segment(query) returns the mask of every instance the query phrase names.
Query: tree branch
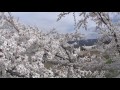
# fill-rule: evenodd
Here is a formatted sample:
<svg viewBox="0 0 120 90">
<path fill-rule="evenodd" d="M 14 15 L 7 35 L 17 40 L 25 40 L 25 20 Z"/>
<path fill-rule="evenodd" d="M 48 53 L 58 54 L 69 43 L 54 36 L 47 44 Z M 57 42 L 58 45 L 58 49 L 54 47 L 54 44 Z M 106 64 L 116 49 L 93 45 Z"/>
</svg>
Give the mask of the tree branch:
<svg viewBox="0 0 120 90">
<path fill-rule="evenodd" d="M 72 61 L 71 58 L 70 54 L 62 44 L 61 47 L 65 50 L 66 54 L 67 55 L 69 59 L 67 59 L 71 62 Z"/>
<path fill-rule="evenodd" d="M 102 22 L 107 26 L 110 31 L 112 31 L 114 39 L 115 40 L 118 53 L 120 54 L 120 49 L 119 51 L 120 45 L 118 43 L 117 35 L 108 25 L 103 18 L 100 12 L 98 12 L 98 16 L 99 15 Z M 108 20 L 109 23 L 109 19 L 105 19 Z M 111 25 L 110 24 L 110 26 L 111 26 Z"/>
</svg>

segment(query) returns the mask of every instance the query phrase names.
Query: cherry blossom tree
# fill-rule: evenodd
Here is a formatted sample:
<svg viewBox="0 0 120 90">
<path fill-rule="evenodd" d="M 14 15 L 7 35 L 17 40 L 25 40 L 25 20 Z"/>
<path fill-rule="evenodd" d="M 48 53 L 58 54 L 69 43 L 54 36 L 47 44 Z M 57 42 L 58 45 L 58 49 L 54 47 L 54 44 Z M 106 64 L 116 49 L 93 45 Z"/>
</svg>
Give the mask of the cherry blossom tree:
<svg viewBox="0 0 120 90">
<path fill-rule="evenodd" d="M 97 31 L 102 35 L 100 39 L 99 40 L 98 46 L 99 50 L 103 50 L 104 52 L 103 54 L 102 52 L 103 57 L 109 61 L 109 63 L 114 61 L 116 62 L 111 65 L 111 69 L 116 67 L 119 65 L 114 65 L 114 64 L 119 62 L 120 48 L 120 42 L 119 37 L 120 39 L 119 35 L 120 34 L 119 23 L 119 19 L 117 19 L 117 23 L 116 21 L 115 23 L 112 17 L 113 15 L 117 15 L 115 16 L 119 17 L 119 12 L 76 12 L 78 13 L 74 12 L 63 12 L 58 15 L 58 21 L 61 20 L 61 19 L 69 14 L 73 14 L 73 16 L 75 24 L 74 23 L 75 27 L 75 32 L 79 32 L 79 31 L 81 27 L 86 29 L 87 31 L 88 22 L 91 21 L 95 22 L 96 28 Z M 76 14 L 79 14 L 79 19 L 77 20 Z M 110 67 L 109 65 L 108 67 Z M 89 33 L 89 30 L 88 31 Z"/>
<path fill-rule="evenodd" d="M 119 26 L 118 28 L 119 22 L 115 24 L 117 24 L 116 26 L 111 17 L 114 13 L 115 16 L 115 14 L 119 16 L 119 12 L 76 12 L 79 13 L 80 20 L 76 20 L 75 12 L 63 12 L 61 13 L 60 13 L 58 17 L 58 21 L 60 20 L 67 15 L 71 13 L 73 13 L 73 15 L 75 23 L 76 32 L 78 32 L 78 30 L 82 27 L 86 29 L 87 29 L 87 25 L 89 21 L 94 21 L 96 26 L 96 30 L 98 30 L 103 36 L 108 37 L 112 39 L 111 45 L 113 46 L 111 47 L 115 47 L 114 50 L 116 50 L 120 55 L 120 51 L 119 38 Z"/>
<path fill-rule="evenodd" d="M 107 28 L 110 31 L 115 31 L 112 29 L 115 29 L 114 25 L 108 20 L 108 14 L 106 13 L 98 13 L 94 12 L 88 13 L 81 13 L 79 14 L 84 16 L 84 19 L 78 23 L 76 22 L 75 13 L 73 13 L 75 24 L 75 33 L 59 34 L 54 28 L 47 32 L 44 32 L 38 28 L 37 27 L 27 26 L 21 23 L 16 19 L 12 16 L 10 12 L 1 12 L 0 15 L 0 76 L 4 78 L 10 77 L 11 78 L 105 78 L 108 71 L 106 69 L 105 65 L 106 62 L 102 56 L 92 57 L 85 52 L 86 51 L 82 52 L 81 47 L 75 48 L 75 44 L 68 44 L 68 41 L 73 40 L 79 41 L 82 37 L 78 30 L 78 29 L 81 25 L 86 28 L 87 22 L 87 18 L 90 17 L 97 23 L 99 29 L 103 30 Z M 59 20 L 64 16 L 72 12 L 64 12 L 59 15 Z M 116 43 L 115 45 L 119 44 L 116 41 L 117 36 L 115 37 L 113 33 L 113 37 L 115 40 L 112 41 Z M 105 23 L 102 21 L 105 20 Z"/>
</svg>

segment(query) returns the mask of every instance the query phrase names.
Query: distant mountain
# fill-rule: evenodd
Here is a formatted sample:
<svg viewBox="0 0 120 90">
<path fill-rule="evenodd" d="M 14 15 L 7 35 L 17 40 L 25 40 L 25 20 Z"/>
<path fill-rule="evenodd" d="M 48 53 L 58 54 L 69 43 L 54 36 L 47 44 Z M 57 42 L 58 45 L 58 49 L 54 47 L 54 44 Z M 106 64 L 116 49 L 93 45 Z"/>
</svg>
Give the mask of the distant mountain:
<svg viewBox="0 0 120 90">
<path fill-rule="evenodd" d="M 79 46 L 77 45 L 74 47 L 85 46 L 91 46 L 95 44 L 95 42 L 96 44 L 98 40 L 96 39 L 88 39 L 86 40 L 80 40 L 79 42 Z M 73 44 L 77 41 L 69 41 L 68 44 Z"/>
</svg>

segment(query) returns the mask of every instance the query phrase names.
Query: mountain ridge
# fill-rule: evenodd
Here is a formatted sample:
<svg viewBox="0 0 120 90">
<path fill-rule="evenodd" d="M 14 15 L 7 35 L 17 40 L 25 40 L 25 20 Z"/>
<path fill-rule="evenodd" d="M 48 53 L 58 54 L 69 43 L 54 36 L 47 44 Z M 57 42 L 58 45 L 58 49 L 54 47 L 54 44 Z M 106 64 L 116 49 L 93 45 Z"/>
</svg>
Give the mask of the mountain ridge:
<svg viewBox="0 0 120 90">
<path fill-rule="evenodd" d="M 91 46 L 98 42 L 98 39 L 89 39 L 85 40 L 79 40 L 79 46 Z M 77 41 L 70 41 L 66 42 L 69 44 L 73 44 Z"/>
</svg>

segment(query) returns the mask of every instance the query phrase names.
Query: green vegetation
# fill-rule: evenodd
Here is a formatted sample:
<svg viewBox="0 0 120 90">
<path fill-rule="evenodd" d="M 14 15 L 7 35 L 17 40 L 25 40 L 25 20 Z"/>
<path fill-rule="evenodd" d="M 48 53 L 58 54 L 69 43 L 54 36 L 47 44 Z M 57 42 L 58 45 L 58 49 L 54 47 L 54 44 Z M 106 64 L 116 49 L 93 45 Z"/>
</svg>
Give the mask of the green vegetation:
<svg viewBox="0 0 120 90">
<path fill-rule="evenodd" d="M 109 69 L 107 73 L 106 71 L 105 77 L 107 78 L 111 78 L 115 77 L 120 74 L 120 72 L 117 70 L 115 70 L 111 69 L 110 71 Z"/>
<path fill-rule="evenodd" d="M 107 58 L 106 64 L 110 64 L 114 62 L 113 60 L 109 58 L 108 60 Z"/>
</svg>

